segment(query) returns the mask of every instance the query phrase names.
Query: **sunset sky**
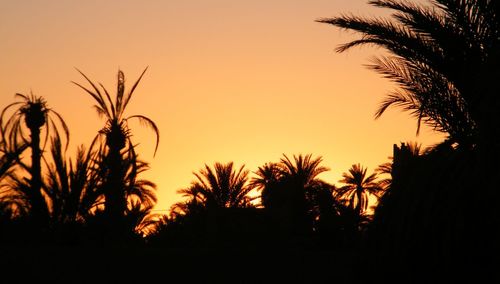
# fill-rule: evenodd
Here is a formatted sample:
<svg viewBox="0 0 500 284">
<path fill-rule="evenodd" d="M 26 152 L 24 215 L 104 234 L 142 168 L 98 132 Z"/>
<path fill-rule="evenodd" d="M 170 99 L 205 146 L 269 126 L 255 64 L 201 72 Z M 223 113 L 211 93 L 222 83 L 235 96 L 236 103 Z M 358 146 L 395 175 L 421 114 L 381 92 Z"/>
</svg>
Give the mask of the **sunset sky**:
<svg viewBox="0 0 500 284">
<path fill-rule="evenodd" d="M 163 210 L 181 198 L 175 191 L 189 185 L 193 178 L 192 172 L 200 169 L 206 163 L 234 161 L 236 165 L 245 164 L 251 172 L 266 162 L 279 160 L 283 153 L 290 155 L 301 153 L 324 157 L 324 165 L 332 170 L 319 176 L 330 183 L 337 183 L 343 173 L 355 162 L 367 166 L 370 172 L 392 154 L 392 144 L 407 141 L 418 141 L 429 147 L 442 138 L 426 128 L 416 137 L 416 120 L 397 109 L 391 109 L 380 119 L 374 121 L 374 114 L 379 103 L 393 87 L 390 82 L 365 67 L 373 55 L 381 54 L 384 50 L 364 47 L 340 54 L 334 51 L 335 47 L 353 38 L 354 34 L 314 21 L 320 17 L 331 17 L 350 12 L 359 15 L 374 16 L 387 15 L 387 11 L 369 7 L 366 0 L 153 0 L 146 1 L 132 0 L 111 1 L 92 0 L 10 1 L 2 0 L 0 10 L 0 108 L 13 102 L 15 93 L 32 93 L 44 97 L 50 106 L 64 117 L 71 130 L 71 146 L 67 156 L 74 156 L 76 145 L 88 145 L 103 124 L 92 108 L 92 98 L 70 82 L 86 83 L 75 67 L 115 92 L 117 69 L 123 70 L 130 88 L 145 67 L 150 66 L 129 105 L 128 114 L 143 114 L 154 120 L 160 128 L 161 140 L 157 155 L 153 157 L 154 136 L 152 132 L 133 123 L 133 140 L 139 143 L 140 158 L 150 162 L 151 170 L 144 176 L 157 183 L 159 200 L 156 209 Z"/>
</svg>

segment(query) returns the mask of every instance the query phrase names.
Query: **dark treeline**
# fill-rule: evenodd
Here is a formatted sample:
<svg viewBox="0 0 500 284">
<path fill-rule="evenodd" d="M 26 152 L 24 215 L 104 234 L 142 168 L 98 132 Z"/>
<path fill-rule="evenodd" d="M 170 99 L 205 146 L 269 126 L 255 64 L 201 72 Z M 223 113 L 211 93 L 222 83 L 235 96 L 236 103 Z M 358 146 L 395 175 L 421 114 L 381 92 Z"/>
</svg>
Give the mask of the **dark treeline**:
<svg viewBox="0 0 500 284">
<path fill-rule="evenodd" d="M 126 91 L 124 74 L 119 70 L 116 94 L 112 94 L 80 72 L 86 84 L 74 83 L 95 101 L 94 107 L 105 123 L 89 147 L 81 146 L 71 159 L 67 154 L 70 132 L 62 117 L 39 96 L 16 94 L 17 100 L 3 109 L 0 118 L 0 246 L 4 271 L 21 280 L 25 271 L 37 276 L 48 275 L 55 282 L 116 282 L 125 280 L 164 279 L 180 275 L 186 282 L 339 282 L 396 281 L 404 283 L 450 282 L 473 277 L 474 282 L 498 280 L 500 254 L 498 226 L 500 189 L 498 185 L 500 149 L 499 92 L 497 81 L 500 76 L 500 2 L 490 0 L 436 0 L 425 6 L 401 1 L 380 0 L 368 3 L 394 11 L 390 19 L 368 19 L 347 15 L 317 21 L 360 33 L 363 37 L 338 47 L 339 53 L 359 45 L 376 45 L 388 51 L 387 55 L 373 59 L 371 68 L 396 83 L 397 88 L 385 98 L 376 113 L 377 118 L 389 107 L 399 107 L 416 118 L 418 131 L 422 123 L 448 136 L 443 142 L 425 149 L 414 143 L 394 144 L 392 160 L 382 164 L 371 174 L 361 164 L 353 164 L 336 186 L 317 177 L 327 170 L 321 158 L 310 155 L 283 155 L 280 160 L 267 163 L 252 172 L 231 162 L 207 165 L 194 174 L 192 184 L 178 191 L 185 200 L 174 205 L 166 215 L 153 214 L 152 209 L 156 202 L 155 183 L 140 178 L 149 165 L 139 158 L 128 122 L 136 118 L 153 130 L 158 148 L 160 135 L 156 124 L 145 115 L 126 115 L 126 108 L 143 75 Z M 370 200 L 378 200 L 372 211 Z"/>
</svg>

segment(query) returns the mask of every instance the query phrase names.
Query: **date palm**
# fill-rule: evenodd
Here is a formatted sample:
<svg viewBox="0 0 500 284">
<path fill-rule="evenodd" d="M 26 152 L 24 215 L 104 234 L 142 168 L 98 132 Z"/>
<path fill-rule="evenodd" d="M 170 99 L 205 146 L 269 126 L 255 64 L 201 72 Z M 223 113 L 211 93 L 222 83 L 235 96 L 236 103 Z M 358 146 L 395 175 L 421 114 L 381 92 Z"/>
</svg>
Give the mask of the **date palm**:
<svg viewBox="0 0 500 284">
<path fill-rule="evenodd" d="M 312 154 L 304 155 L 293 156 L 293 162 L 289 157 L 284 154 L 280 161 L 279 166 L 281 175 L 285 178 L 292 180 L 297 183 L 306 188 L 314 184 L 317 179 L 318 175 L 329 170 L 328 168 L 320 165 L 322 161 L 322 157 L 318 157 L 312 160 Z"/>
<path fill-rule="evenodd" d="M 346 199 L 351 207 L 355 210 L 357 216 L 361 216 L 367 210 L 369 194 L 371 194 L 377 197 L 382 192 L 382 188 L 376 180 L 378 175 L 375 173 L 367 176 L 367 169 L 358 164 L 354 164 L 349 170 L 349 172 L 342 174 L 343 178 L 339 182 L 343 183 L 346 185 L 338 189 L 338 193 L 340 197 Z"/>
<path fill-rule="evenodd" d="M 105 125 L 100 131 L 95 140 L 103 139 L 105 144 L 100 148 L 102 160 L 101 168 L 102 174 L 105 179 L 102 186 L 105 198 L 105 214 L 112 220 L 118 220 L 123 219 L 127 205 L 126 193 L 127 189 L 126 183 L 128 166 L 133 165 L 132 171 L 136 172 L 137 168 L 134 160 L 136 157 L 134 146 L 131 140 L 131 130 L 129 126 L 129 121 L 136 119 L 144 125 L 152 129 L 156 137 L 156 141 L 154 153 L 156 153 L 159 142 L 159 130 L 155 123 L 149 118 L 143 115 L 136 114 L 126 116 L 125 111 L 130 102 L 135 90 L 147 69 L 147 67 L 139 77 L 128 92 L 125 91 L 125 80 L 124 73 L 119 70 L 117 77 L 117 91 L 114 100 L 112 98 L 106 88 L 101 84 L 96 85 L 82 72 L 78 70 L 85 79 L 90 84 L 91 88 L 87 88 L 77 82 L 72 82 L 85 91 L 94 99 L 96 103 L 94 107 L 100 117 L 105 118 Z"/>
<path fill-rule="evenodd" d="M 243 164 L 239 169 L 234 167 L 233 162 L 226 163 L 228 164 L 216 163 L 212 168 L 207 165 L 197 173 L 193 173 L 196 179 L 189 188 L 180 190 L 178 192 L 191 199 L 195 200 L 207 207 L 224 208 L 231 208 L 246 207 L 250 206 L 251 198 L 247 195 L 253 188 L 247 185 L 248 179 L 248 170 L 245 170 Z"/>
<path fill-rule="evenodd" d="M 161 215 L 152 213 L 152 209 L 154 204 L 145 205 L 139 201 L 132 201 L 129 205 L 125 214 L 126 224 L 128 226 L 127 231 L 130 232 L 138 238 L 142 238 L 146 236 L 155 232 L 157 224 L 161 218 Z"/>
<path fill-rule="evenodd" d="M 0 124 L 4 133 L 2 134 L 3 142 L 12 145 L 26 144 L 31 152 L 31 164 L 27 165 L 20 161 L 20 165 L 29 172 L 30 178 L 27 182 L 23 181 L 14 182 L 12 189 L 19 192 L 24 195 L 30 207 L 32 217 L 37 220 L 44 221 L 48 216 L 48 209 L 42 191 L 42 170 L 41 163 L 43 151 L 51 134 L 56 133 L 62 129 L 66 138 L 66 147 L 68 146 L 69 140 L 69 130 L 60 114 L 49 108 L 45 100 L 32 94 L 30 96 L 17 93 L 15 97 L 21 100 L 13 103 L 3 109 L 0 116 Z M 13 110 L 13 112 L 8 118 L 6 114 Z M 42 133 L 44 137 L 44 142 L 41 146 Z"/>
<path fill-rule="evenodd" d="M 134 154 L 130 153 L 124 161 L 126 172 L 124 179 L 125 192 L 125 196 L 127 203 L 127 210 L 130 211 L 132 207 L 134 208 L 142 206 L 141 208 L 133 210 L 146 210 L 147 208 L 151 209 L 157 202 L 156 191 L 156 184 L 152 181 L 141 178 L 139 176 L 149 169 L 149 164 L 141 160 Z"/>
<path fill-rule="evenodd" d="M 498 234 L 492 234 L 491 225 L 498 223 L 496 179 L 499 174 L 498 166 L 500 126 L 498 112 L 500 102 L 497 82 L 500 74 L 500 1 L 490 0 L 433 0 L 426 4 L 417 4 L 407 1 L 380 0 L 368 2 L 374 6 L 391 9 L 393 13 L 390 19 L 368 19 L 350 15 L 346 15 L 319 21 L 359 33 L 363 36 L 339 47 L 339 52 L 361 45 L 374 45 L 388 50 L 389 56 L 375 59 L 372 68 L 395 82 L 400 87 L 383 101 L 376 115 L 380 116 L 390 106 L 401 107 L 414 115 L 419 123 L 424 122 L 449 135 L 449 141 L 445 141 L 437 150 L 399 165 L 396 159 L 391 170 L 394 177 L 390 189 L 384 197 L 377 210 L 374 224 L 377 250 L 401 255 L 401 251 L 411 252 L 405 260 L 417 259 L 420 254 L 431 260 L 432 247 L 438 247 L 444 253 L 438 263 L 455 263 L 457 254 L 449 252 L 495 251 Z M 464 259 L 475 259 L 475 253 L 464 253 Z M 477 250 L 478 244 L 484 248 Z M 453 242 L 448 236 L 454 236 Z"/>
<path fill-rule="evenodd" d="M 261 191 L 261 204 L 265 207 L 269 207 L 273 202 L 272 198 L 274 197 L 272 192 L 276 190 L 275 187 L 277 187 L 282 176 L 278 164 L 274 163 L 265 163 L 262 167 L 258 167 L 258 171 L 254 172 L 256 176 L 251 179 L 250 186 L 259 191 Z"/>
<path fill-rule="evenodd" d="M 287 188 L 287 195 L 291 200 L 297 210 L 301 211 L 304 210 L 309 211 L 312 204 L 307 201 L 313 199 L 312 194 L 314 194 L 313 189 L 317 184 L 322 182 L 316 177 L 320 174 L 329 170 L 328 168 L 320 165 L 322 161 L 322 157 L 318 157 L 313 159 L 311 154 L 303 155 L 293 156 L 293 162 L 288 156 L 283 155 L 278 165 L 280 169 L 281 179 Z"/>
<path fill-rule="evenodd" d="M 60 140 L 56 136 L 52 142 L 50 162 L 46 162 L 48 171 L 45 183 L 45 191 L 49 199 L 51 218 L 54 224 L 71 224 L 84 221 L 90 216 L 93 210 L 97 210 L 100 204 L 98 186 L 100 182 L 100 178 L 97 174 L 95 160 L 96 152 L 89 150 L 87 152 L 83 146 L 78 148 L 75 159 L 66 159 Z"/>
<path fill-rule="evenodd" d="M 309 232 L 312 228 L 312 220 L 315 216 L 315 209 L 318 205 L 316 201 L 321 200 L 319 194 L 323 193 L 319 188 L 324 188 L 325 183 L 318 179 L 318 175 L 328 170 L 328 168 L 321 166 L 322 158 L 318 157 L 313 159 L 311 154 L 294 156 L 292 160 L 284 154 L 279 163 L 268 163 L 261 167 L 255 172 L 256 176 L 252 180 L 251 185 L 255 188 L 262 191 L 261 196 L 261 200 L 262 204 L 271 214 L 284 231 L 290 233 L 300 233 Z"/>
<path fill-rule="evenodd" d="M 417 119 L 419 128 L 421 122 L 426 123 L 438 130 L 447 133 L 451 141 L 463 146 L 475 145 L 479 141 L 492 141 L 499 131 L 497 110 L 500 103 L 495 79 L 500 75 L 500 2 L 491 0 L 477 0 L 459 1 L 441 0 L 431 1 L 431 5 L 419 5 L 407 1 L 387 0 L 374 0 L 368 2 L 374 6 L 394 10 L 391 19 L 376 18 L 368 19 L 352 15 L 346 15 L 317 21 L 360 33 L 362 37 L 342 45 L 336 50 L 342 52 L 359 45 L 373 45 L 381 47 L 389 51 L 389 56 L 376 58 L 370 67 L 396 83 L 399 87 L 384 100 L 376 113 L 376 117 L 382 115 L 389 106 L 397 106 L 412 113 Z"/>
<path fill-rule="evenodd" d="M 311 154 L 294 156 L 292 160 L 284 154 L 279 163 L 267 163 L 255 172 L 256 176 L 251 180 L 251 186 L 259 190 L 262 190 L 261 197 L 264 207 L 274 206 L 275 204 L 283 202 L 293 196 L 296 201 L 301 200 L 305 201 L 305 195 L 307 190 L 314 187 L 320 181 L 316 177 L 323 172 L 328 171 L 328 168 L 321 166 L 322 158 L 320 157 L 313 159 Z"/>
</svg>

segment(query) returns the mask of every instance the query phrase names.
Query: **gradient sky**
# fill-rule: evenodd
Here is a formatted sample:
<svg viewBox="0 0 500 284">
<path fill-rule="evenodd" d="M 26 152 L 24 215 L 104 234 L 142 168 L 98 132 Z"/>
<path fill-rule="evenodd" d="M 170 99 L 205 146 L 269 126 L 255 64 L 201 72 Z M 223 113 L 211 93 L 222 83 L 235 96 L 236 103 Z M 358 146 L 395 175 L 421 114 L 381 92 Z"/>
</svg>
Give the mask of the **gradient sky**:
<svg viewBox="0 0 500 284">
<path fill-rule="evenodd" d="M 359 15 L 387 15 L 387 11 L 369 7 L 364 0 L 162 0 L 129 0 L 113 1 L 91 0 L 12 1 L 0 0 L 0 108 L 14 101 L 14 93 L 32 93 L 45 97 L 51 107 L 64 117 L 71 130 L 71 146 L 68 155 L 73 156 L 78 144 L 88 145 L 103 124 L 91 107 L 93 99 L 69 81 L 86 82 L 74 68 L 79 68 L 92 79 L 102 83 L 110 90 L 115 91 L 117 69 L 123 70 L 130 88 L 145 67 L 150 66 L 129 106 L 128 114 L 140 113 L 148 116 L 158 124 L 161 134 L 159 151 L 153 159 L 154 135 L 133 123 L 133 140 L 139 142 L 140 157 L 150 162 L 152 169 L 144 176 L 158 184 L 158 210 L 166 209 L 181 198 L 175 191 L 189 185 L 193 178 L 192 172 L 201 169 L 205 163 L 234 161 L 238 165 L 245 164 L 252 171 L 266 162 L 279 160 L 283 153 L 290 155 L 299 153 L 321 155 L 331 171 L 319 176 L 329 182 L 336 183 L 353 163 L 360 163 L 372 170 L 392 155 L 392 144 L 406 141 L 418 141 L 428 147 L 442 138 L 424 127 L 419 137 L 415 135 L 416 121 L 407 114 L 392 108 L 380 119 L 374 120 L 374 113 L 379 103 L 393 86 L 379 75 L 363 67 L 372 56 L 383 53 L 381 49 L 365 47 L 339 54 L 334 51 L 336 46 L 353 38 L 353 34 L 313 21 L 321 17 L 330 17 L 349 12 Z"/>
</svg>

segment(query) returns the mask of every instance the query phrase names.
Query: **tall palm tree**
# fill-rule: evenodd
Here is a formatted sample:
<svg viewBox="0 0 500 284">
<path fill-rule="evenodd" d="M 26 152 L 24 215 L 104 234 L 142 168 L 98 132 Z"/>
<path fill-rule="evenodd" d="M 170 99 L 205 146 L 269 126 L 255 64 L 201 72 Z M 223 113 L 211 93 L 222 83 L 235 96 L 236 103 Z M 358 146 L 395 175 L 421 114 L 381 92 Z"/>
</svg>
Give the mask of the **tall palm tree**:
<svg viewBox="0 0 500 284">
<path fill-rule="evenodd" d="M 361 38 L 342 45 L 337 49 L 340 53 L 358 45 L 375 45 L 389 50 L 390 56 L 375 58 L 371 67 L 376 71 L 395 82 L 400 87 L 385 99 L 376 114 L 378 118 L 390 105 L 398 106 L 410 112 L 417 118 L 419 127 L 421 122 L 427 123 L 439 131 L 448 133 L 450 139 L 462 146 L 474 145 L 478 142 L 495 143 L 490 141 L 499 131 L 497 110 L 500 103 L 497 94 L 498 87 L 495 80 L 500 74 L 500 3 L 492 0 L 479 0 L 457 1 L 441 0 L 431 1 L 431 5 L 419 5 L 407 1 L 387 0 L 371 0 L 371 5 L 395 11 L 391 19 L 367 19 L 351 15 L 321 19 L 317 21 L 363 34 Z"/>
<path fill-rule="evenodd" d="M 253 188 L 247 185 L 248 179 L 248 170 L 245 170 L 243 164 L 239 169 L 234 167 L 232 162 L 225 164 L 216 162 L 213 169 L 207 165 L 197 173 L 193 173 L 196 179 L 189 188 L 177 191 L 185 196 L 199 201 L 207 207 L 222 208 L 230 208 L 247 207 L 251 206 L 251 199 L 248 195 Z"/>
<path fill-rule="evenodd" d="M 357 216 L 361 216 L 367 210 L 369 194 L 371 194 L 377 197 L 382 191 L 382 187 L 376 182 L 377 176 L 376 172 L 368 176 L 367 175 L 367 169 L 362 167 L 360 164 L 355 164 L 349 169 L 349 173 L 342 173 L 343 178 L 339 182 L 346 184 L 339 189 L 339 196 L 348 200 L 349 205 L 355 210 Z"/>
<path fill-rule="evenodd" d="M 42 169 L 41 165 L 42 153 L 52 132 L 58 133 L 58 130 L 62 129 L 66 138 L 66 147 L 68 146 L 69 140 L 69 130 L 60 114 L 49 108 L 45 100 L 41 97 L 37 97 L 32 94 L 28 96 L 19 93 L 14 96 L 22 100 L 12 103 L 4 108 L 0 116 L 0 124 L 5 135 L 3 142 L 13 145 L 18 145 L 18 143 L 25 143 L 31 152 L 31 164 L 28 166 L 23 163 L 19 163 L 29 172 L 30 178 L 27 184 L 21 181 L 14 184 L 21 186 L 13 190 L 23 190 L 31 208 L 31 212 L 33 217 L 38 220 L 45 220 L 48 216 L 48 212 L 42 191 Z M 45 141 L 41 147 L 41 139 L 43 128 L 44 130 Z M 14 110 L 10 117 L 6 117 L 7 113 L 12 109 Z"/>
<path fill-rule="evenodd" d="M 94 141 L 97 139 L 104 139 L 104 145 L 101 149 L 102 164 L 101 165 L 101 174 L 105 179 L 102 184 L 105 197 L 105 214 L 112 220 L 120 220 L 124 215 L 127 207 L 126 188 L 125 181 L 127 178 L 128 164 L 133 166 L 132 172 L 137 172 L 136 156 L 133 144 L 131 140 L 131 130 L 128 123 L 131 119 L 136 119 L 144 125 L 152 129 L 156 137 L 156 141 L 154 153 L 156 153 L 159 142 L 159 130 L 155 123 L 149 118 L 143 115 L 133 115 L 125 116 L 125 111 L 137 86 L 142 78 L 147 69 L 146 68 L 128 92 L 125 92 L 125 78 L 123 72 L 119 70 L 117 78 L 117 91 L 114 101 L 105 87 L 99 83 L 101 90 L 83 73 L 78 70 L 81 74 L 91 86 L 92 90 L 80 84 L 73 82 L 89 94 L 94 99 L 96 103 L 94 107 L 100 117 L 103 117 L 106 121 L 104 128 L 102 128 Z"/>
</svg>

